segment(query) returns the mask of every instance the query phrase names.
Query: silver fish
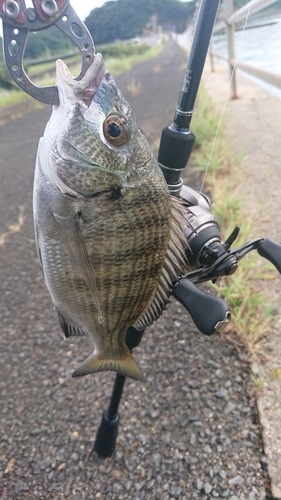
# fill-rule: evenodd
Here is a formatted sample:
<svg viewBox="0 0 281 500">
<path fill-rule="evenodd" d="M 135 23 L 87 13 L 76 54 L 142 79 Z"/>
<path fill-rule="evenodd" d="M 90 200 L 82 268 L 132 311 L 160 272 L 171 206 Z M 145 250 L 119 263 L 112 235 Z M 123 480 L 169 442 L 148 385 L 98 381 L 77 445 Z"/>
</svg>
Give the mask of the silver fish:
<svg viewBox="0 0 281 500">
<path fill-rule="evenodd" d="M 141 331 L 160 316 L 169 301 L 173 283 L 187 266 L 184 248 L 186 244 L 181 220 L 184 209 L 178 200 L 171 198 L 162 173 L 147 141 L 137 123 L 134 113 L 105 68 L 101 54 L 96 54 L 92 65 L 80 81 L 74 80 L 63 61 L 57 60 L 57 84 L 59 92 L 59 104 L 55 106 L 38 147 L 34 186 L 34 217 L 36 241 L 40 265 L 65 337 L 80 335 L 92 337 L 95 351 L 74 372 L 73 377 L 104 370 L 111 370 L 132 378 L 142 378 L 142 373 L 125 343 L 126 331 L 130 325 Z"/>
</svg>

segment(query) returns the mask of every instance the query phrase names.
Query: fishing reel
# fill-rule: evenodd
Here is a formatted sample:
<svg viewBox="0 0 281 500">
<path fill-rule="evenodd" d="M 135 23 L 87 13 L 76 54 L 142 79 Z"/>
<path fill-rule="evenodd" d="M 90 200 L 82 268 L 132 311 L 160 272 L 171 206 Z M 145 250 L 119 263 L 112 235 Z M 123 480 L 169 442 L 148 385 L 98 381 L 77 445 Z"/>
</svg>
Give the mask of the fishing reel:
<svg viewBox="0 0 281 500">
<path fill-rule="evenodd" d="M 252 250 L 257 250 L 258 254 L 272 263 L 281 274 L 281 245 L 270 239 L 264 238 L 257 238 L 233 250 L 230 250 L 240 231 L 237 226 L 223 244 L 222 242 L 219 227 L 215 217 L 212 213 L 209 201 L 207 197 L 189 187 L 183 185 L 179 196 L 184 200 L 190 212 L 185 217 L 193 230 L 187 225 L 184 230 L 188 245 L 186 252 L 187 258 L 192 270 L 184 276 L 174 285 L 173 292 L 174 297 L 187 309 L 198 329 L 205 335 L 211 335 L 222 330 L 231 319 L 230 309 L 224 300 L 201 290 L 195 284 L 210 281 L 215 282 L 218 277 L 232 275 L 237 269 L 239 260 Z"/>
</svg>

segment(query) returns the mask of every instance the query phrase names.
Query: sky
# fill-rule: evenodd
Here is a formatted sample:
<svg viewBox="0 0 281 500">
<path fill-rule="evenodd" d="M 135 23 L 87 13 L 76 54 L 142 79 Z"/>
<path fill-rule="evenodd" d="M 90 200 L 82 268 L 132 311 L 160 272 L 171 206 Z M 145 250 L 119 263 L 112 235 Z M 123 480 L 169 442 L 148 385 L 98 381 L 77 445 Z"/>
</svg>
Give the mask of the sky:
<svg viewBox="0 0 281 500">
<path fill-rule="evenodd" d="M 106 2 L 103 0 L 92 0 L 88 1 L 82 0 L 70 0 L 70 3 L 76 12 L 79 17 L 83 20 L 84 20 L 87 16 L 94 8 L 100 7 Z"/>
</svg>

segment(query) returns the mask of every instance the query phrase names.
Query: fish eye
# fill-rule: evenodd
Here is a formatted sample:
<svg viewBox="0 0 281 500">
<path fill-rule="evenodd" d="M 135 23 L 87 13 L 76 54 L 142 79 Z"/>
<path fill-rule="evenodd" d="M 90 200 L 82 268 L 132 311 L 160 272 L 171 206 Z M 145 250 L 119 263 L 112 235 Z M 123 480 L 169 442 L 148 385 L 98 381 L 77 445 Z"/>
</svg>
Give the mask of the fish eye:
<svg viewBox="0 0 281 500">
<path fill-rule="evenodd" d="M 109 143 L 116 146 L 120 146 L 125 144 L 130 138 L 130 129 L 125 117 L 119 112 L 114 112 L 108 116 L 105 120 L 103 124 L 103 130 L 104 136 Z"/>
</svg>

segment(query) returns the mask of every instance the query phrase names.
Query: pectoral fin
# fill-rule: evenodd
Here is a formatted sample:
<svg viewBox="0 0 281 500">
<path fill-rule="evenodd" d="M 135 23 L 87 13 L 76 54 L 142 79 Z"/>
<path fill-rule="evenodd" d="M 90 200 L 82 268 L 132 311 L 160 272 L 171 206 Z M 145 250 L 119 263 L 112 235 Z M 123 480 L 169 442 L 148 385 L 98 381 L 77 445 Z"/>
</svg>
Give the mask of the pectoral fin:
<svg viewBox="0 0 281 500">
<path fill-rule="evenodd" d="M 90 291 L 92 294 L 96 305 L 99 321 L 101 324 L 103 320 L 99 301 L 98 292 L 95 276 L 90 262 L 87 250 L 82 233 L 81 232 L 78 215 L 77 213 L 73 216 L 68 218 L 64 218 L 54 214 L 52 214 L 60 230 L 60 235 L 67 251 L 74 264 L 80 272 L 88 286 Z"/>
<path fill-rule="evenodd" d="M 44 281 L 45 281 L 43 266 L 41 250 L 39 242 L 39 241 L 38 229 L 35 223 L 35 242 L 37 254 L 39 264 L 42 274 Z"/>
<path fill-rule="evenodd" d="M 85 375 L 96 372 L 110 370 L 118 373 L 124 376 L 127 376 L 134 379 L 142 379 L 143 375 L 140 369 L 137 365 L 132 356 L 127 346 L 124 350 L 124 355 L 117 357 L 112 358 L 108 357 L 103 357 L 93 353 L 73 372 L 72 377 L 77 377 Z"/>
</svg>

